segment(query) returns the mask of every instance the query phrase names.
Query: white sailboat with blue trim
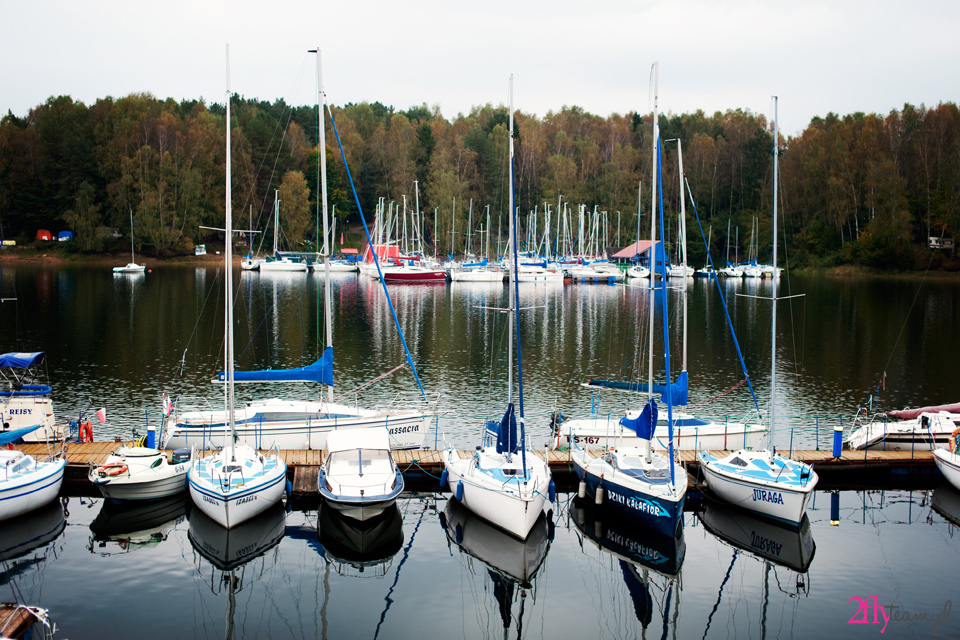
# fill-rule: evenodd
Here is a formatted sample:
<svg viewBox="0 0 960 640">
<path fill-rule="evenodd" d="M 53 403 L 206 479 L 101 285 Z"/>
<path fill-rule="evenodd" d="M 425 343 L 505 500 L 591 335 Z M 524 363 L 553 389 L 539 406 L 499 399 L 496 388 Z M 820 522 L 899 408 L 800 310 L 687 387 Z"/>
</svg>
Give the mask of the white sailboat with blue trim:
<svg viewBox="0 0 960 640">
<path fill-rule="evenodd" d="M 234 413 L 234 362 L 233 293 L 231 177 L 231 136 L 229 70 L 229 45 L 227 49 L 226 139 L 225 274 L 226 305 L 225 314 L 225 350 L 226 410 L 229 429 L 224 447 L 214 455 L 200 459 L 190 455 L 194 462 L 187 475 L 192 500 L 201 511 L 227 530 L 254 517 L 280 501 L 286 487 L 286 465 L 276 450 L 269 457 L 248 446 L 238 446 L 235 442 Z"/>
<path fill-rule="evenodd" d="M 770 405 L 770 447 L 765 450 L 740 450 L 718 459 L 704 450 L 698 455 L 709 489 L 720 498 L 734 505 L 792 525 L 800 525 L 805 512 L 806 504 L 818 481 L 818 477 L 811 466 L 777 454 L 773 445 L 776 392 L 776 325 L 777 279 L 773 278 L 772 284 L 771 392 Z M 776 111 L 775 97 L 773 198 L 773 267 L 777 268 L 777 205 L 778 131 Z"/>
<path fill-rule="evenodd" d="M 551 502 L 555 494 L 547 461 L 526 448 L 523 400 L 523 384 L 518 314 L 519 308 L 518 269 L 513 172 L 514 149 L 513 142 L 513 79 L 510 75 L 509 147 L 509 238 L 513 263 L 508 314 L 508 402 L 505 414 L 499 422 L 487 421 L 482 445 L 470 456 L 464 456 L 452 446 L 443 452 L 444 471 L 441 480 L 441 487 L 448 485 L 454 490 L 456 499 L 472 512 L 521 539 L 526 539 L 550 497 Z M 516 326 L 518 395 L 518 406 L 512 402 L 513 386 L 513 331 Z"/>
<path fill-rule="evenodd" d="M 681 525 L 687 486 L 686 473 L 674 457 L 673 433 L 675 389 L 667 389 L 663 396 L 667 406 L 667 451 L 652 451 L 651 441 L 655 435 L 659 412 L 653 396 L 653 354 L 656 287 L 652 273 L 650 277 L 649 326 L 649 380 L 647 385 L 648 401 L 640 415 L 634 419 L 625 417 L 620 420 L 621 425 L 633 430 L 643 446 L 611 447 L 597 457 L 579 446 L 572 437 L 571 460 L 580 482 L 579 494 L 581 498 L 589 495 L 598 504 L 605 504 L 651 529 L 671 537 Z M 659 136 L 656 85 L 654 89 L 653 182 L 653 196 L 651 206 L 651 244 L 655 241 L 656 229 L 660 141 Z M 659 291 L 663 315 L 665 375 L 670 381 L 669 325 L 666 314 L 667 304 L 665 263 L 661 261 L 659 268 L 661 277 Z M 663 239 L 662 185 L 660 191 L 661 243 Z M 654 75 L 659 71 L 655 62 Z"/>
</svg>

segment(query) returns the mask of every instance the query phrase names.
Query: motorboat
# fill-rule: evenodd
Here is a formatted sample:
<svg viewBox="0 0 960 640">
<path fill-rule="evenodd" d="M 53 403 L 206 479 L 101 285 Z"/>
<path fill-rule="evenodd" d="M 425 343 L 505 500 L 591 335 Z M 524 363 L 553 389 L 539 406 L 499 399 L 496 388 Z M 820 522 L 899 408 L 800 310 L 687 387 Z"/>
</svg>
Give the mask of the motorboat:
<svg viewBox="0 0 960 640">
<path fill-rule="evenodd" d="M 374 428 L 338 430 L 328 434 L 324 449 L 324 459 L 319 471 L 318 484 L 320 494 L 326 503 L 346 516 L 361 521 L 375 517 L 394 504 L 404 487 L 403 477 L 390 452 L 390 438 L 386 428 Z"/>
<path fill-rule="evenodd" d="M 36 384 L 45 360 L 45 352 L 14 352 L 0 355 L 0 377 L 5 387 L 0 390 L 0 436 L 15 431 L 29 430 L 20 436 L 19 441 L 27 444 L 60 441 L 66 437 L 67 431 L 64 425 L 56 423 L 50 394 L 52 390 L 48 384 Z"/>
<path fill-rule="evenodd" d="M 167 460 L 167 452 L 153 448 L 121 446 L 100 465 L 89 464 L 88 478 L 104 497 L 111 500 L 122 501 L 156 500 L 184 492 L 186 488 L 186 477 L 192 462 L 188 459 L 180 459 L 173 463 Z"/>
<path fill-rule="evenodd" d="M 900 451 L 931 450 L 941 447 L 947 447 L 953 432 L 960 427 L 960 408 L 955 405 L 943 406 L 947 408 L 935 407 L 925 407 L 929 411 L 917 410 L 906 410 L 871 416 L 862 410 L 855 419 L 852 429 L 843 443 L 846 448 L 857 450 L 866 449 Z M 912 416 L 902 420 L 889 420 L 901 416 Z"/>
</svg>

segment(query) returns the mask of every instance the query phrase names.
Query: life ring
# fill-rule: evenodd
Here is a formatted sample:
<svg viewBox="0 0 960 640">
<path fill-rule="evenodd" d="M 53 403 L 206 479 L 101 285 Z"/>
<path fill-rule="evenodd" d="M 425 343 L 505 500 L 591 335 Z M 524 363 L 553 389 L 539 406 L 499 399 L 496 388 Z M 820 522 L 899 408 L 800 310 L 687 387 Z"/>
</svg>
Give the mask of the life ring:
<svg viewBox="0 0 960 640">
<path fill-rule="evenodd" d="M 91 422 L 88 420 L 80 424 L 79 431 L 79 438 L 78 438 L 80 442 L 93 442 L 93 430 Z"/>
<path fill-rule="evenodd" d="M 97 473 L 101 478 L 108 477 L 114 477 L 128 472 L 128 466 L 124 463 L 111 463 L 102 466 L 97 469 Z"/>
</svg>

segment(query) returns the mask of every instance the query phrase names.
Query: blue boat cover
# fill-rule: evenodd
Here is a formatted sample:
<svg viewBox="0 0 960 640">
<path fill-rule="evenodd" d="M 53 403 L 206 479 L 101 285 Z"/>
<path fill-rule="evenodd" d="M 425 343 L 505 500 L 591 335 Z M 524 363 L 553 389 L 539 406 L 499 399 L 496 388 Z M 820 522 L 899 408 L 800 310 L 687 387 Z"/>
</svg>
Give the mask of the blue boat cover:
<svg viewBox="0 0 960 640">
<path fill-rule="evenodd" d="M 37 425 L 15 430 L 0 432 L 0 446 L 14 443 L 24 436 L 44 426 L 42 423 Z"/>
<path fill-rule="evenodd" d="M 46 352 L 34 352 L 30 353 L 22 352 L 16 352 L 14 353 L 8 353 L 0 355 L 0 368 L 16 367 L 25 368 L 41 362 Z"/>
<path fill-rule="evenodd" d="M 321 358 L 314 363 L 305 367 L 290 369 L 285 369 L 258 371 L 234 371 L 234 382 L 292 382 L 296 381 L 309 382 L 318 382 L 334 387 L 332 366 L 333 362 L 333 352 L 332 347 L 327 347 Z M 219 372 L 217 381 L 223 383 L 226 379 L 225 372 Z"/>
<path fill-rule="evenodd" d="M 658 416 L 658 410 L 655 400 L 651 399 L 645 406 L 640 415 L 634 419 L 630 419 L 626 417 L 621 418 L 620 423 L 623 426 L 635 430 L 638 438 L 648 440 L 652 439 L 656 427 Z"/>
<path fill-rule="evenodd" d="M 497 439 L 496 442 L 496 451 L 499 453 L 516 453 L 518 450 L 517 425 L 513 403 L 509 403 L 505 414 L 500 423 L 492 422 L 488 423 L 488 432 L 492 427 L 496 428 Z"/>
<path fill-rule="evenodd" d="M 649 386 L 645 383 L 633 383 L 595 379 L 591 379 L 588 384 L 592 387 L 597 387 L 642 393 L 647 393 Z M 679 375 L 676 383 L 670 385 L 670 389 L 672 404 L 676 406 L 686 406 L 688 402 L 688 374 L 685 370 Z M 661 401 L 666 402 L 667 385 L 659 384 L 653 384 L 653 394 L 661 394 Z"/>
</svg>

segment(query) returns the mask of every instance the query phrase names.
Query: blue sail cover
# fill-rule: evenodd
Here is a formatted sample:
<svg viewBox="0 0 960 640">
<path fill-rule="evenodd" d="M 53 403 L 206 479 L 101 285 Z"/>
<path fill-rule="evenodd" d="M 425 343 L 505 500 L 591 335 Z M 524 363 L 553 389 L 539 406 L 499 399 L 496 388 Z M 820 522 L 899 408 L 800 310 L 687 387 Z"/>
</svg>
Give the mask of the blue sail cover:
<svg viewBox="0 0 960 640">
<path fill-rule="evenodd" d="M 620 423 L 623 426 L 635 430 L 638 438 L 648 440 L 652 439 L 655 430 L 658 417 L 658 410 L 655 400 L 651 399 L 644 408 L 640 415 L 634 419 L 630 419 L 626 417 L 621 418 Z"/>
<path fill-rule="evenodd" d="M 644 383 L 635 383 L 595 379 L 590 379 L 588 386 L 641 393 L 648 393 L 648 385 Z M 688 373 L 684 371 L 680 375 L 675 383 L 670 386 L 672 405 L 686 406 L 688 402 Z M 667 385 L 661 384 L 653 384 L 653 394 L 661 394 L 661 401 L 666 402 Z"/>
<path fill-rule="evenodd" d="M 333 352 L 332 347 L 327 347 L 319 360 L 309 366 L 300 368 L 257 371 L 234 371 L 234 382 L 318 382 L 334 387 L 332 366 L 333 362 Z M 226 382 L 225 372 L 219 372 L 217 382 Z"/>
<path fill-rule="evenodd" d="M 42 361 L 46 352 L 34 352 L 30 353 L 18 352 L 13 353 L 8 353 L 0 355 L 0 368 L 18 367 L 23 368 L 29 367 Z"/>
<path fill-rule="evenodd" d="M 496 451 L 499 453 L 515 453 L 518 451 L 517 428 L 517 424 L 515 415 L 514 404 L 510 403 L 503 417 L 498 426 L 497 431 Z"/>
</svg>

